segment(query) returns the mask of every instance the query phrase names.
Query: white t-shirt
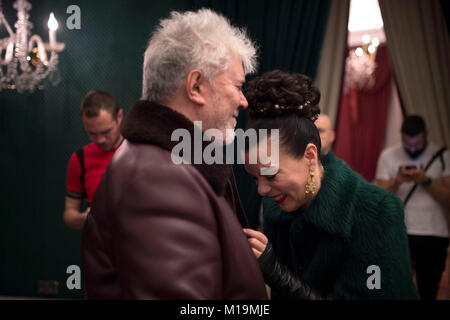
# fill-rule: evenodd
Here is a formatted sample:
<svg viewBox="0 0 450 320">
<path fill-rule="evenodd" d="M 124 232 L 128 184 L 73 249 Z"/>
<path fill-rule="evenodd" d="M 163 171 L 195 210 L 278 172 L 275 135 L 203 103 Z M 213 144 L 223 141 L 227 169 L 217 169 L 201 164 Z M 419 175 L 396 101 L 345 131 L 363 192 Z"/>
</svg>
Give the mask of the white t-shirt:
<svg viewBox="0 0 450 320">
<path fill-rule="evenodd" d="M 405 222 L 408 234 L 413 235 L 422 235 L 442 237 L 448 237 L 449 233 L 445 211 L 446 209 L 442 206 L 420 185 L 416 189 L 407 203 L 405 209 Z M 384 150 L 381 154 L 377 164 L 376 179 L 391 180 L 395 178 L 400 165 L 413 165 L 425 167 L 433 155 L 441 148 L 429 142 L 424 152 L 417 159 L 411 159 L 401 144 Z M 447 150 L 442 154 L 445 165 L 445 169 L 443 172 L 440 157 L 436 158 L 426 172 L 427 176 L 434 180 L 450 175 L 450 151 Z M 404 200 L 414 184 L 414 182 L 408 182 L 400 185 L 396 194 L 400 199 Z"/>
</svg>

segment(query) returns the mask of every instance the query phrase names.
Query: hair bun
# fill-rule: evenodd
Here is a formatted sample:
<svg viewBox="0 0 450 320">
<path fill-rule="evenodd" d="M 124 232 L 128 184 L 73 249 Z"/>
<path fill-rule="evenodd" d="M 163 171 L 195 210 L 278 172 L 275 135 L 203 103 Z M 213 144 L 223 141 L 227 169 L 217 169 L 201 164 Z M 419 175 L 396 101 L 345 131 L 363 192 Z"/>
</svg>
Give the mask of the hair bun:
<svg viewBox="0 0 450 320">
<path fill-rule="evenodd" d="M 309 119 L 315 121 L 320 114 L 320 110 L 318 106 L 320 99 L 320 92 L 316 87 L 312 86 L 312 80 L 307 76 L 296 73 L 289 73 L 278 70 L 274 70 L 265 73 L 261 76 L 257 77 L 250 81 L 246 90 L 245 94 L 249 104 L 250 116 L 254 118 L 261 118 L 283 116 L 294 114 L 300 117 Z"/>
</svg>

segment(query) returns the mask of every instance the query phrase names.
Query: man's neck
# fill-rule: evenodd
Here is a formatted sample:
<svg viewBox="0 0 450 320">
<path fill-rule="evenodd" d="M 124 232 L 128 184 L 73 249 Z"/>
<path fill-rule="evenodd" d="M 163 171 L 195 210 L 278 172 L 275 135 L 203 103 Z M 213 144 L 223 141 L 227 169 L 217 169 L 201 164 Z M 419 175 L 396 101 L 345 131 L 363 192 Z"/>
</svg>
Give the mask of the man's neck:
<svg viewBox="0 0 450 320">
<path fill-rule="evenodd" d="M 198 113 L 198 108 L 189 100 L 186 97 L 181 91 L 177 91 L 172 98 L 166 101 L 162 101 L 158 103 L 171 109 L 181 114 L 192 122 L 202 120 Z"/>
</svg>

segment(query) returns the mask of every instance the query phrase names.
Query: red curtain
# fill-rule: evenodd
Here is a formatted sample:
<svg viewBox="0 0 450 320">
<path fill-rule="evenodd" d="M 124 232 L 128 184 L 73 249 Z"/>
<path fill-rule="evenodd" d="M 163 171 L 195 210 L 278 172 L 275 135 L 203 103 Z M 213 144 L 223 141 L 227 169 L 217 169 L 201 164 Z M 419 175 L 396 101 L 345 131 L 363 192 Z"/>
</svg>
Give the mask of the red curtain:
<svg viewBox="0 0 450 320">
<path fill-rule="evenodd" d="M 340 102 L 338 119 L 336 127 L 336 140 L 334 145 L 334 149 L 336 156 L 342 159 L 354 170 L 359 173 L 369 182 L 373 180 L 375 173 L 377 161 L 384 144 L 388 108 L 391 94 L 392 72 L 392 65 L 388 50 L 386 46 L 380 45 L 377 52 L 376 59 L 377 66 L 375 72 L 375 83 L 373 87 L 369 89 L 360 89 L 352 88 L 346 92 L 343 89 Z M 349 48 L 348 52 L 355 49 Z"/>
</svg>

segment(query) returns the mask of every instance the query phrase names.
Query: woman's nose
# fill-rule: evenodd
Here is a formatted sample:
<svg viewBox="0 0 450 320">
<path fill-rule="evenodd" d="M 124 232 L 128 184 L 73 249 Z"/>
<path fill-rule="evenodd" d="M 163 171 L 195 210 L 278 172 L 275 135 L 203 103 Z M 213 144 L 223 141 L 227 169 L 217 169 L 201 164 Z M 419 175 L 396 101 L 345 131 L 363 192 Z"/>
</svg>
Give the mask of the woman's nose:
<svg viewBox="0 0 450 320">
<path fill-rule="evenodd" d="M 258 194 L 262 196 L 263 196 L 267 195 L 270 191 L 271 190 L 270 186 L 266 183 L 262 181 L 261 182 L 262 178 L 259 182 L 258 180 Z"/>
</svg>

